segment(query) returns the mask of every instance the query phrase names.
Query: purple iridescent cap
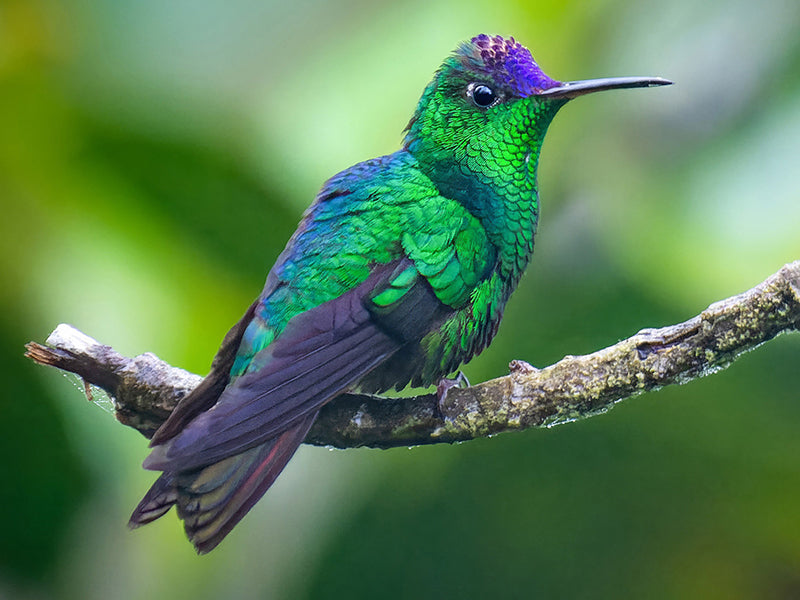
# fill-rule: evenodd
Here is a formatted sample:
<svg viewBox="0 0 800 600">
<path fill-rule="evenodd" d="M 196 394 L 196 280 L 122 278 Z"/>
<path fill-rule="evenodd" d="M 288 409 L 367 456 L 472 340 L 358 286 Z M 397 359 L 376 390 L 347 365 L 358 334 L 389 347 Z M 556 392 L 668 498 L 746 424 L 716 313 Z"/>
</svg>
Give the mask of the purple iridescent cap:
<svg viewBox="0 0 800 600">
<path fill-rule="evenodd" d="M 491 36 L 482 34 L 475 37 L 468 43 L 462 45 L 457 54 L 471 62 L 470 67 L 485 71 L 496 81 L 505 83 L 519 96 L 526 97 L 561 85 L 561 82 L 552 79 L 545 74 L 534 60 L 529 50 L 512 37 L 507 39 L 500 36 Z"/>
</svg>

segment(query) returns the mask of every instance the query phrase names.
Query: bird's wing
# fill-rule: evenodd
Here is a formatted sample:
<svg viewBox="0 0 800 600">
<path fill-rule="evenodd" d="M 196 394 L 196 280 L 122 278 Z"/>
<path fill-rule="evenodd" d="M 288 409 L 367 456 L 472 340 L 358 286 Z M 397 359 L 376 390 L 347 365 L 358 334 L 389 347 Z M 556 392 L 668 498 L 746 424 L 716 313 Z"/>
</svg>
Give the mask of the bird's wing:
<svg viewBox="0 0 800 600">
<path fill-rule="evenodd" d="M 398 171 L 398 162 L 407 163 L 409 158 L 385 157 L 353 168 L 327 182 L 268 277 L 267 286 L 246 329 L 236 331 L 242 340 L 230 371 L 230 382 L 211 408 L 206 401 L 199 411 L 187 406 L 184 415 L 193 417 L 164 427 L 174 437 L 162 436 L 144 466 L 158 470 L 181 471 L 203 466 L 245 450 L 274 437 L 349 388 L 405 345 L 419 340 L 452 313 L 467 304 L 477 283 L 493 265 L 494 252 L 480 223 L 460 203 L 441 197 L 429 181 L 410 163 Z"/>
<path fill-rule="evenodd" d="M 213 406 L 230 380 L 230 371 L 235 359 L 236 353 L 247 325 L 251 322 L 254 312 L 258 305 L 257 300 L 248 309 L 243 317 L 227 333 L 213 360 L 209 374 L 204 378 L 198 386 L 180 400 L 167 419 L 152 436 L 150 445 L 155 446 L 163 443 L 176 435 L 192 420 L 201 413 Z"/>
<path fill-rule="evenodd" d="M 239 377 L 224 390 L 214 406 L 196 417 L 177 435 L 163 444 L 156 446 L 144 463 L 146 468 L 176 472 L 204 466 L 241 452 L 267 441 L 316 411 L 331 398 L 343 392 L 409 341 L 418 340 L 434 323 L 452 310 L 441 302 L 426 279 L 420 276 L 411 260 L 405 258 L 375 268 L 367 280 L 341 296 L 294 316 L 276 339 L 254 357 L 260 367 Z"/>
</svg>

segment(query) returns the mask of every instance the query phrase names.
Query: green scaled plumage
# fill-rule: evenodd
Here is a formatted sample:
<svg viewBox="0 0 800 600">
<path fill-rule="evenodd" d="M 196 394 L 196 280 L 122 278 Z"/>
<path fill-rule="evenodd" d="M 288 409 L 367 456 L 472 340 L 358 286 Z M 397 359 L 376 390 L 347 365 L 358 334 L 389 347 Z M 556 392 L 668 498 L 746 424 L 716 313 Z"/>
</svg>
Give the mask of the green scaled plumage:
<svg viewBox="0 0 800 600">
<path fill-rule="evenodd" d="M 442 66 L 424 92 L 399 152 L 356 165 L 327 181 L 268 276 L 264 290 L 223 342 L 208 376 L 177 408 L 155 435 L 145 467 L 164 471 L 131 516 L 131 526 L 151 522 L 175 504 L 189 537 L 200 553 L 214 548 L 272 484 L 306 434 L 321 406 L 341 393 L 358 389 L 369 391 L 433 384 L 484 349 L 497 331 L 503 309 L 531 257 L 538 215 L 536 168 L 545 131 L 558 110 L 572 97 L 600 89 L 662 85 L 664 80 L 632 78 L 561 83 L 544 75 L 525 48 L 513 40 L 482 35 L 461 46 Z"/>
</svg>

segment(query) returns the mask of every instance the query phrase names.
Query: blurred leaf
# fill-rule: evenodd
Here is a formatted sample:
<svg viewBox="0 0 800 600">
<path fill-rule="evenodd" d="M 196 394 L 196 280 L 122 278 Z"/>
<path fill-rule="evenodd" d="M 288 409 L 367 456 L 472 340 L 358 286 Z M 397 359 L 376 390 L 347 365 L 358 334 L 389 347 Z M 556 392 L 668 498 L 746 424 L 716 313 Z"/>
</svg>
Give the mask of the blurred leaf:
<svg viewBox="0 0 800 600">
<path fill-rule="evenodd" d="M 5 518 L 0 543 L 0 579 L 6 577 L 17 583 L 52 580 L 52 574 L 72 542 L 68 537 L 74 534 L 71 520 L 87 497 L 88 485 L 87 475 L 76 455 L 71 439 L 51 393 L 41 382 L 41 369 L 22 356 L 24 339 L 16 326 L 12 328 L 4 318 L 0 327 L 0 340 L 14 340 L 17 344 L 0 343 L 0 378 L 3 382 L 3 393 L 0 399 L 0 453 L 4 458 L 0 463 L 0 502 Z"/>
</svg>

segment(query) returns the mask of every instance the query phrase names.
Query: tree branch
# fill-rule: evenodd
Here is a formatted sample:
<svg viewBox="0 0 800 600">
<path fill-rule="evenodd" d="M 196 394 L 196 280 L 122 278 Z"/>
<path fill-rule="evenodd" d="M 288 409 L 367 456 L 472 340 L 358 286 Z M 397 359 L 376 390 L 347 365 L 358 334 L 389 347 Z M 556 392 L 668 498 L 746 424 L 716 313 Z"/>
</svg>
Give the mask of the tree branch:
<svg viewBox="0 0 800 600">
<path fill-rule="evenodd" d="M 646 329 L 610 347 L 586 356 L 568 356 L 548 368 L 536 369 L 521 361 L 512 361 L 510 374 L 472 387 L 450 389 L 440 407 L 433 393 L 402 399 L 350 394 L 340 396 L 323 408 L 305 443 L 343 448 L 365 446 L 382 448 L 467 440 L 506 431 L 553 425 L 604 412 L 620 400 L 667 385 L 685 382 L 725 368 L 740 355 L 783 332 L 800 329 L 800 261 L 795 261 L 747 292 L 716 303 L 687 322 L 658 329 Z M 61 324 L 47 339 L 48 347 L 31 341 L 25 354 L 34 361 L 78 374 L 84 381 L 101 387 L 113 398 L 117 419 L 150 437 L 184 395 L 200 382 L 201 377 L 171 366 L 149 352 L 133 358 L 124 357 L 68 325 Z"/>
</svg>

